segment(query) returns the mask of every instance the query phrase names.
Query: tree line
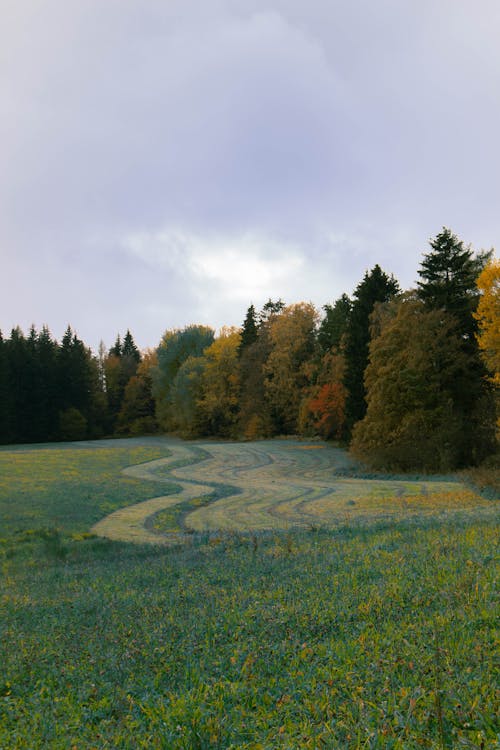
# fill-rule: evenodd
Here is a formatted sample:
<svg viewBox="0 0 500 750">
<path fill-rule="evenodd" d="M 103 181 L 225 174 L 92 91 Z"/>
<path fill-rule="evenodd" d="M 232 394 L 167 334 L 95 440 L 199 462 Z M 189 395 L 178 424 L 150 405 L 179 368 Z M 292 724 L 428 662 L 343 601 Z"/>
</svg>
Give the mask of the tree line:
<svg viewBox="0 0 500 750">
<path fill-rule="evenodd" d="M 240 329 L 224 327 L 217 336 L 211 327 L 196 325 L 166 331 L 157 349 L 140 354 L 129 331 L 107 353 L 102 345 L 96 358 L 69 327 L 60 345 L 52 340 L 47 329 L 24 336 L 17 328 L 8 340 L 0 339 L 0 441 L 29 442 L 151 433 L 160 430 L 188 437 L 257 438 L 294 434 L 340 440 L 349 445 L 353 453 L 377 469 L 442 471 L 478 463 L 496 449 L 499 372 L 500 265 L 487 251 L 475 254 L 448 229 L 442 228 L 422 260 L 416 289 L 402 291 L 396 279 L 377 266 L 366 272 L 350 299 L 346 293 L 324 308 L 321 316 L 311 303 L 286 304 L 281 300 L 269 300 L 259 312 L 251 304 Z"/>
</svg>

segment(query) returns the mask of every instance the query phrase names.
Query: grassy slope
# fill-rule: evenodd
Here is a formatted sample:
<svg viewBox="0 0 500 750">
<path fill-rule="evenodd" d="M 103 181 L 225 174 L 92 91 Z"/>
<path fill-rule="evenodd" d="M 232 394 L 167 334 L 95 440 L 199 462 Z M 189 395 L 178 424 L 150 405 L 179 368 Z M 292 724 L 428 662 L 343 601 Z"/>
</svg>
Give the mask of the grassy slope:
<svg viewBox="0 0 500 750">
<path fill-rule="evenodd" d="M 492 520 L 472 511 L 451 523 L 425 518 L 370 527 L 344 527 L 337 530 L 249 536 L 236 533 L 193 536 L 191 545 L 170 549 L 143 547 L 75 536 L 110 508 L 165 492 L 165 484 L 141 486 L 118 474 L 123 465 L 167 454 L 162 442 L 124 441 L 111 446 L 32 451 L 30 464 L 15 463 L 14 485 L 7 485 L 4 462 L 0 483 L 3 547 L 2 557 L 0 659 L 0 747 L 15 748 L 303 748 L 386 748 L 497 747 L 495 720 L 495 544 L 498 538 Z M 50 526 L 56 521 L 65 531 L 59 546 L 15 530 Z M 39 503 L 32 505 L 34 486 Z"/>
</svg>

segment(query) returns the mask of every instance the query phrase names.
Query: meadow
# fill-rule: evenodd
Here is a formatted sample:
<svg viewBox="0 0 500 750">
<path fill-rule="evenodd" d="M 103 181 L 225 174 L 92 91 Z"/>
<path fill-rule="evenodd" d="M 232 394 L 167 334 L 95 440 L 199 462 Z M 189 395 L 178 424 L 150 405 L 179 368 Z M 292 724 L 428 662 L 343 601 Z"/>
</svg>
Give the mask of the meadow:
<svg viewBox="0 0 500 750">
<path fill-rule="evenodd" d="M 496 598 L 498 526 L 498 504 L 449 477 L 372 477 L 361 474 L 343 452 L 320 443 L 273 441 L 246 444 L 194 443 L 152 438 L 45 446 L 27 446 L 0 449 L 0 664 L 0 748 L 183 748 L 499 748 Z"/>
</svg>

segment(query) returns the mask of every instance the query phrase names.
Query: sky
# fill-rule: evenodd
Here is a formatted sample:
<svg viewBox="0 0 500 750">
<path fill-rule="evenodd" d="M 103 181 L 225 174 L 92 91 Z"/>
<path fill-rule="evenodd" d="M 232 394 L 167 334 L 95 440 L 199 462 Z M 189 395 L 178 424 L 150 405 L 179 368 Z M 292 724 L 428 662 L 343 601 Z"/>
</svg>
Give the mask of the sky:
<svg viewBox="0 0 500 750">
<path fill-rule="evenodd" d="M 157 346 L 165 330 L 196 323 L 213 326 L 241 325 L 250 303 L 259 308 L 270 298 L 293 302 L 312 301 L 318 308 L 355 289 L 365 273 L 377 263 L 406 289 L 414 285 L 428 243 L 445 225 L 476 250 L 500 247 L 500 7 L 498 0 L 266 0 L 0 0 L 0 328 L 7 337 L 12 327 L 47 326 L 58 341 L 69 324 L 95 352 L 102 339 L 108 348 L 129 327 L 139 348 Z"/>
</svg>

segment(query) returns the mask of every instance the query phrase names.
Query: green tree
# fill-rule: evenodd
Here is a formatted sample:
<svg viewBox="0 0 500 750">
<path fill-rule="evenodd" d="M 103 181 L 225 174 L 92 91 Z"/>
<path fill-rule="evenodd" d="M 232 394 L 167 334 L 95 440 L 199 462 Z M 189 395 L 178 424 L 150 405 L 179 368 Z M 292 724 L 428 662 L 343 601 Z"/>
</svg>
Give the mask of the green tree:
<svg viewBox="0 0 500 750">
<path fill-rule="evenodd" d="M 318 341 L 321 351 L 324 353 L 333 348 L 339 348 L 347 331 L 352 305 L 350 298 L 345 293 L 332 305 L 325 304 L 323 308 L 325 313 L 318 330 Z"/>
<path fill-rule="evenodd" d="M 491 256 L 491 252 L 481 252 L 474 255 L 470 247 L 466 247 L 449 229 L 444 228 L 430 243 L 431 251 L 425 254 L 418 272 L 421 280 L 417 283 L 418 297 L 431 309 L 442 309 L 453 315 L 457 319 L 462 335 L 472 338 L 472 334 L 477 330 L 473 314 L 477 306 L 479 294 L 476 284 L 476 279 Z"/>
<path fill-rule="evenodd" d="M 238 355 L 241 357 L 243 350 L 257 341 L 258 329 L 257 317 L 254 305 L 252 304 L 248 309 L 242 328 L 241 334 L 241 338 L 238 351 Z"/>
<path fill-rule="evenodd" d="M 9 383 L 7 344 L 3 338 L 0 330 L 0 443 L 7 443 L 11 441 L 10 420 L 10 411 L 9 406 L 10 402 Z"/>
<path fill-rule="evenodd" d="M 126 385 L 117 424 L 118 432 L 125 434 L 137 435 L 145 433 L 154 433 L 157 429 L 155 414 L 155 401 L 152 394 L 152 370 L 159 364 L 156 351 L 151 350 L 145 352 L 138 364 L 136 374 L 131 377 Z"/>
<path fill-rule="evenodd" d="M 266 392 L 264 366 L 272 348 L 268 325 L 264 324 L 259 327 L 257 339 L 243 350 L 240 360 L 239 431 L 246 439 L 254 439 L 271 435 L 272 431 L 271 417 Z"/>
<path fill-rule="evenodd" d="M 181 330 L 166 331 L 157 351 L 158 359 L 158 366 L 153 369 L 153 393 L 156 403 L 156 415 L 158 423 L 164 430 L 170 431 L 179 429 L 180 427 L 176 405 L 176 378 L 183 364 L 190 357 L 196 358 L 202 356 L 203 352 L 214 341 L 214 332 L 210 327 L 195 325 L 191 325 Z"/>
<path fill-rule="evenodd" d="M 495 411 L 492 387 L 488 381 L 485 367 L 480 355 L 477 339 L 477 321 L 474 316 L 479 300 L 479 291 L 476 284 L 477 278 L 492 255 L 491 251 L 474 254 L 470 247 L 466 247 L 449 229 L 444 228 L 430 243 L 431 250 L 423 259 L 419 272 L 418 295 L 427 308 L 444 311 L 455 319 L 455 334 L 461 349 L 466 356 L 466 368 L 461 377 L 456 379 L 453 391 L 453 403 L 465 416 L 466 424 L 462 446 L 463 454 L 460 462 L 464 465 L 479 463 L 492 449 L 492 434 L 494 430 L 494 415 Z"/>
<path fill-rule="evenodd" d="M 58 344 L 52 338 L 48 328 L 44 326 L 38 334 L 30 337 L 31 345 L 33 349 L 33 385 L 34 401 L 32 409 L 33 420 L 33 427 L 32 440 L 38 442 L 52 440 L 57 436 L 58 426 L 57 400 L 58 396 L 57 363 Z"/>
<path fill-rule="evenodd" d="M 69 409 L 76 410 L 82 415 L 86 425 L 86 437 L 98 437 L 102 435 L 103 428 L 102 423 L 103 419 L 104 399 L 100 384 L 97 360 L 92 355 L 90 350 L 68 326 L 57 353 L 58 393 L 58 406 L 60 414 L 69 414 L 70 423 L 79 425 L 77 433 L 81 436 L 81 420 L 75 419 L 75 413 Z M 65 423 L 66 415 L 61 423 L 61 416 L 59 422 L 60 426 Z"/>
<path fill-rule="evenodd" d="M 280 299 L 273 301 L 270 297 L 267 302 L 263 306 L 262 310 L 260 311 L 259 318 L 259 325 L 262 325 L 266 323 L 274 316 L 280 315 L 286 307 L 285 303 Z"/>
<path fill-rule="evenodd" d="M 419 471 L 447 471 L 462 465 L 464 435 L 468 429 L 466 417 L 455 399 L 455 384 L 467 371 L 467 357 L 456 334 L 456 320 L 441 310 L 431 310 L 413 295 L 408 295 L 403 299 L 389 303 L 390 315 L 386 315 L 381 332 L 370 342 L 370 362 L 366 370 L 367 410 L 365 417 L 354 426 L 351 448 L 354 454 L 376 468 L 390 470 Z"/>
<path fill-rule="evenodd" d="M 135 376 L 141 359 L 140 353 L 128 328 L 126 334 L 122 341 L 119 333 L 114 344 L 110 349 L 101 366 L 104 370 L 105 384 L 107 401 L 108 431 L 113 433 L 118 427 L 119 415 L 121 411 L 128 382 Z"/>
<path fill-rule="evenodd" d="M 345 437 L 349 437 L 353 426 L 356 422 L 363 418 L 366 412 L 366 392 L 364 382 L 364 375 L 368 362 L 370 335 L 370 318 L 376 302 L 386 302 L 399 293 L 399 284 L 392 275 L 388 276 L 377 264 L 371 271 L 366 273 L 363 279 L 357 287 L 355 292 L 346 332 L 345 357 L 345 370 L 344 385 L 347 391 L 345 430 Z"/>
<path fill-rule="evenodd" d="M 32 406 L 31 398 L 33 378 L 33 360 L 32 351 L 20 327 L 13 328 L 7 343 L 6 352 L 8 360 L 8 384 L 10 420 L 10 438 L 12 442 L 29 442 L 31 438 Z"/>
</svg>

